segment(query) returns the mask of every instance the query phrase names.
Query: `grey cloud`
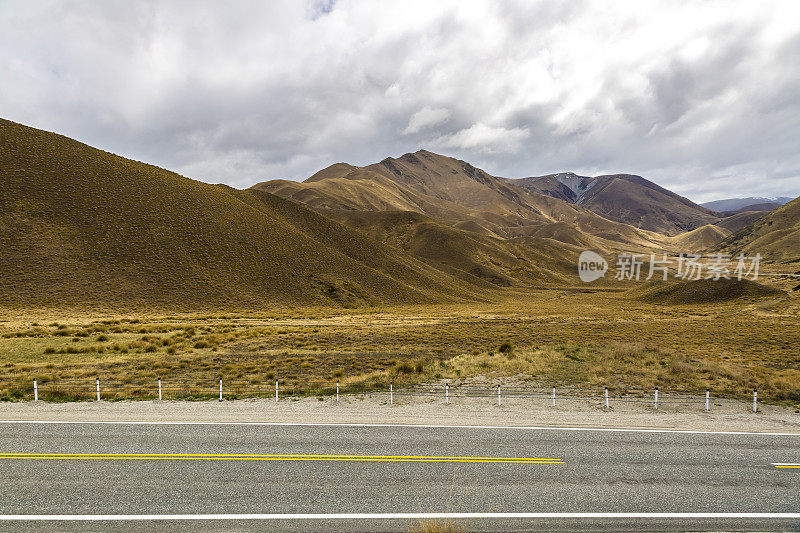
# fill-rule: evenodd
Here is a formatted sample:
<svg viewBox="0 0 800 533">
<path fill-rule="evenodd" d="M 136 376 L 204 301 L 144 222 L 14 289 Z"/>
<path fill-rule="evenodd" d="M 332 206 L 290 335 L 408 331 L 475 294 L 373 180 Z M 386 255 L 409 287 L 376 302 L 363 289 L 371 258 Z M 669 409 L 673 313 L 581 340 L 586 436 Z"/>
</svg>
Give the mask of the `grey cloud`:
<svg viewBox="0 0 800 533">
<path fill-rule="evenodd" d="M 586 173 L 635 172 L 699 201 L 734 195 L 800 195 L 800 29 L 786 22 L 800 16 L 793 2 L 719 4 L 653 3 L 648 12 L 598 1 L 408 4 L 407 2 L 312 1 L 306 3 L 218 2 L 7 2 L 0 5 L 0 107 L 4 117 L 71 136 L 108 150 L 179 171 L 194 178 L 242 187 L 270 178 L 302 179 L 337 160 L 365 164 L 425 147 L 469 161 L 494 174 L 517 177 L 567 170 Z"/>
</svg>

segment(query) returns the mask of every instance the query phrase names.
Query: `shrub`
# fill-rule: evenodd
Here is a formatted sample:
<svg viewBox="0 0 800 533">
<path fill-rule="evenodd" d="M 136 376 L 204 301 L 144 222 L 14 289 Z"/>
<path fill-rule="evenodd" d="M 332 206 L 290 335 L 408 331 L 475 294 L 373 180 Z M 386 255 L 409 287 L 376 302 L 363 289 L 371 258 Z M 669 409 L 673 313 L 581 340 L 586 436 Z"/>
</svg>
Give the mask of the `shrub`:
<svg viewBox="0 0 800 533">
<path fill-rule="evenodd" d="M 507 354 L 511 352 L 512 352 L 513 348 L 512 344 L 510 342 L 506 341 L 499 346 L 498 350 L 500 353 Z"/>
<path fill-rule="evenodd" d="M 395 370 L 399 373 L 410 374 L 414 372 L 414 367 L 410 364 L 407 362 L 402 362 L 404 363 L 399 363 L 396 365 Z"/>
</svg>

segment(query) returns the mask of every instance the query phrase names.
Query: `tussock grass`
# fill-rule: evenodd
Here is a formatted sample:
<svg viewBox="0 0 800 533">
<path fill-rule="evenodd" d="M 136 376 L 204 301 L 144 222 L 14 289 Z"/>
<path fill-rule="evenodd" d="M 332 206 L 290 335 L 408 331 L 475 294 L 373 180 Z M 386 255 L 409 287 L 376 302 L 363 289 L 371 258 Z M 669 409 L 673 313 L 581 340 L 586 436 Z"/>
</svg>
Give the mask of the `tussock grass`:
<svg viewBox="0 0 800 533">
<path fill-rule="evenodd" d="M 594 390 L 606 386 L 613 390 L 683 389 L 743 392 L 757 387 L 765 399 L 800 404 L 800 362 L 795 351 L 800 342 L 800 307 L 792 301 L 782 303 L 685 307 L 652 306 L 628 300 L 620 294 L 531 293 L 507 306 L 408 308 L 377 313 L 298 310 L 261 315 L 206 314 L 158 316 L 56 316 L 44 314 L 16 315 L 0 311 L 0 396 L 15 400 L 31 396 L 33 378 L 58 383 L 73 379 L 86 380 L 85 398 L 92 398 L 94 377 L 99 375 L 110 398 L 111 380 L 122 382 L 117 397 L 143 397 L 154 391 L 158 376 L 172 386 L 180 383 L 180 390 L 170 390 L 168 397 L 215 397 L 220 375 L 226 380 L 225 391 L 241 397 L 274 395 L 274 380 L 279 379 L 281 394 L 319 394 L 333 391 L 338 379 L 342 393 L 387 389 L 390 382 L 399 387 L 448 380 L 454 384 L 479 376 L 492 380 L 513 376 L 532 385 L 566 385 Z"/>
</svg>

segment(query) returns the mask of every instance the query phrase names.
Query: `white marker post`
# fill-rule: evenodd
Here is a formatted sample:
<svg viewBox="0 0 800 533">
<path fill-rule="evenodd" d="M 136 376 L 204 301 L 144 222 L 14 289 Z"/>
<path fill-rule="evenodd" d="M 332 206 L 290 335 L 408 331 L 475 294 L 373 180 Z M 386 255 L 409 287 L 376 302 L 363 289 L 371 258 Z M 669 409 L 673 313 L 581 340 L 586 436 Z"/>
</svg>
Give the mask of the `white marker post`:
<svg viewBox="0 0 800 533">
<path fill-rule="evenodd" d="M 38 388 L 37 381 L 35 378 L 33 381 L 34 397 L 34 401 L 38 401 Z"/>
<path fill-rule="evenodd" d="M 279 400 L 278 385 L 278 381 L 276 378 L 275 383 L 275 401 L 277 404 Z"/>
<path fill-rule="evenodd" d="M 96 395 L 97 401 L 100 401 L 101 400 L 100 393 L 100 386 L 99 377 L 97 377 L 96 380 Z"/>
<path fill-rule="evenodd" d="M 445 385 L 445 399 L 447 405 L 449 402 L 449 387 L 447 383 Z"/>
<path fill-rule="evenodd" d="M 608 410 L 609 407 L 608 387 L 604 387 L 605 405 L 605 406 Z"/>
<path fill-rule="evenodd" d="M 222 402 L 223 400 L 223 389 L 222 378 L 220 378 L 219 383 L 219 401 Z"/>
<path fill-rule="evenodd" d="M 657 410 L 658 408 L 658 387 L 655 388 L 654 399 L 654 409 Z"/>
<path fill-rule="evenodd" d="M 709 411 L 710 391 L 708 387 L 706 390 L 705 409 L 707 411 Z"/>
<path fill-rule="evenodd" d="M 754 389 L 753 396 L 753 412 L 757 412 L 757 390 Z"/>
<path fill-rule="evenodd" d="M 158 397 L 159 401 L 162 400 L 162 384 L 160 376 L 158 379 Z"/>
<path fill-rule="evenodd" d="M 552 404 L 554 408 L 556 405 L 556 390 L 555 386 L 553 386 L 552 391 Z"/>
<path fill-rule="evenodd" d="M 393 405 L 393 383 L 390 383 L 390 405 Z"/>
<path fill-rule="evenodd" d="M 339 380 L 337 380 L 336 387 L 336 401 L 338 404 L 339 400 Z"/>
<path fill-rule="evenodd" d="M 498 383 L 497 388 L 497 405 L 499 406 L 501 405 L 500 390 L 500 386 Z"/>
</svg>

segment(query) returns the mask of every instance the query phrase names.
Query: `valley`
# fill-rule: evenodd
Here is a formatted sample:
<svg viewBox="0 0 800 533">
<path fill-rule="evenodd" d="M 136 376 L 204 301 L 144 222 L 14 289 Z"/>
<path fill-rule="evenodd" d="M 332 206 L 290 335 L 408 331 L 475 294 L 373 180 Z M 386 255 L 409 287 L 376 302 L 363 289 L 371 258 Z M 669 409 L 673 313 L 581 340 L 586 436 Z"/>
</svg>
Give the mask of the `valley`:
<svg viewBox="0 0 800 533">
<path fill-rule="evenodd" d="M 180 383 L 179 398 L 213 398 L 219 378 L 232 382 L 235 396 L 271 395 L 274 379 L 299 394 L 325 394 L 339 380 L 344 390 L 365 391 L 445 381 L 456 384 L 475 379 L 622 391 L 661 388 L 742 392 L 755 388 L 774 402 L 800 405 L 800 362 L 794 352 L 800 330 L 797 265 L 800 247 L 796 199 L 770 212 L 715 213 L 635 175 L 588 177 L 564 174 L 516 180 L 496 177 L 463 161 L 422 150 L 363 167 L 337 163 L 300 182 L 273 180 L 242 190 L 195 181 L 156 167 L 115 156 L 55 134 L 1 120 L 0 188 L 0 398 L 29 399 L 34 378 L 57 400 L 88 399 L 95 376 L 113 384 L 111 398 L 151 398 L 155 379 Z M 639 254 L 646 275 L 650 254 L 714 253 L 763 255 L 759 281 L 681 281 L 672 265 L 667 282 L 615 278 L 614 255 Z M 601 254 L 611 264 L 607 275 L 587 285 L 578 281 L 577 256 L 587 249 Z"/>
</svg>

